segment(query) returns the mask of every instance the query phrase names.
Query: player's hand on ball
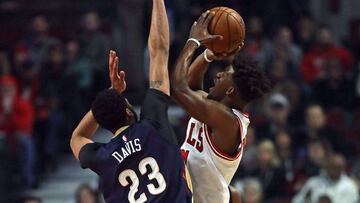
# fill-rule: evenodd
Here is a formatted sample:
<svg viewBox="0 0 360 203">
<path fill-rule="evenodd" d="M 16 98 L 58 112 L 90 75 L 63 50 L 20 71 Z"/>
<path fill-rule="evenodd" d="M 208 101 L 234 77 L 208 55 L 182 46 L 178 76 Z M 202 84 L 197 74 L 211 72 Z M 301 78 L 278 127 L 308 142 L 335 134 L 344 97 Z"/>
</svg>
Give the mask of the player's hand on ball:
<svg viewBox="0 0 360 203">
<path fill-rule="evenodd" d="M 112 88 L 116 90 L 120 93 L 123 93 L 126 89 L 125 73 L 124 71 L 120 71 L 119 73 L 119 66 L 118 68 L 119 60 L 115 51 L 111 50 L 109 54 L 109 76 L 111 83 L 111 88 Z"/>
<path fill-rule="evenodd" d="M 222 36 L 220 35 L 211 35 L 208 30 L 208 27 L 210 22 L 214 16 L 214 13 L 209 11 L 206 11 L 206 12 L 202 14 L 198 20 L 199 21 L 195 21 L 191 29 L 190 34 L 190 38 L 192 38 L 197 40 L 202 44 L 200 45 L 205 45 L 213 41 L 213 40 L 222 39 Z"/>
</svg>

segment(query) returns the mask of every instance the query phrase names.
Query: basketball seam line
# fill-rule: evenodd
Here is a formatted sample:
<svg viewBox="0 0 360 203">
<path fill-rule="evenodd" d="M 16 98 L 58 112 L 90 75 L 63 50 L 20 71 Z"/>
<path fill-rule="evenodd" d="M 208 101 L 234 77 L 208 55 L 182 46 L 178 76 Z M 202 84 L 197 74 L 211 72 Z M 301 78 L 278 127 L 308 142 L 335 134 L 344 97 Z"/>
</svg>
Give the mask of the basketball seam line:
<svg viewBox="0 0 360 203">
<path fill-rule="evenodd" d="M 245 40 L 245 35 L 246 33 L 245 28 L 246 30 L 245 23 L 244 22 L 242 23 L 233 15 L 230 13 L 227 14 L 229 15 L 235 19 L 235 21 L 237 21 L 240 25 L 244 25 L 243 28 L 244 26 L 244 33 L 243 34 Z"/>
<path fill-rule="evenodd" d="M 221 8 L 216 12 L 221 12 L 214 26 L 214 30 L 216 30 L 217 25 L 219 21 L 221 18 L 221 17 L 226 10 L 228 8 L 223 8 L 223 11 Z M 214 49 L 214 43 L 212 40 L 212 46 Z"/>
<path fill-rule="evenodd" d="M 234 18 L 236 22 L 238 22 L 240 26 L 243 25 L 244 29 L 244 33 L 242 33 L 243 35 L 244 36 L 243 39 L 244 37 L 243 41 L 245 38 L 246 32 L 245 28 L 246 30 L 245 24 L 243 19 L 243 23 L 240 22 L 240 20 L 239 22 L 237 18 L 230 13 L 227 14 Z M 242 32 L 242 30 L 240 31 Z"/>
<path fill-rule="evenodd" d="M 243 23 L 238 20 L 234 15 L 231 14 L 233 13 L 228 13 L 228 15 L 232 16 L 239 24 L 244 25 L 244 21 Z M 240 15 L 240 17 L 241 17 L 241 16 Z"/>
<path fill-rule="evenodd" d="M 232 42 L 231 34 L 231 30 L 229 20 L 229 13 L 226 18 L 228 19 L 226 19 L 227 21 L 228 33 L 229 37 L 228 35 L 229 38 L 228 43 L 228 49 L 231 48 L 231 43 L 232 45 L 231 40 Z M 227 54 L 229 50 L 226 50 Z"/>
</svg>

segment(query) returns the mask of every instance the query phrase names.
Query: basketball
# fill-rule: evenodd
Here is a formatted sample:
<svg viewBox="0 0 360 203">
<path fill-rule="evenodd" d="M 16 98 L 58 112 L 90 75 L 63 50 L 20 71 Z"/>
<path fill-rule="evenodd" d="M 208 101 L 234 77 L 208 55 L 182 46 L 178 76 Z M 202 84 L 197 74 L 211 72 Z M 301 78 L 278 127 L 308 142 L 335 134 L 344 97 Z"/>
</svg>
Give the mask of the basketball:
<svg viewBox="0 0 360 203">
<path fill-rule="evenodd" d="M 232 9 L 227 7 L 217 7 L 210 10 L 210 11 L 215 13 L 213 18 L 210 23 L 208 29 L 210 34 L 215 35 L 219 35 L 223 36 L 223 40 L 216 40 L 206 45 L 208 49 L 212 50 L 213 52 L 218 54 L 221 53 L 230 53 L 236 50 L 241 44 L 244 40 L 245 36 L 245 24 L 242 18 L 239 13 Z"/>
</svg>

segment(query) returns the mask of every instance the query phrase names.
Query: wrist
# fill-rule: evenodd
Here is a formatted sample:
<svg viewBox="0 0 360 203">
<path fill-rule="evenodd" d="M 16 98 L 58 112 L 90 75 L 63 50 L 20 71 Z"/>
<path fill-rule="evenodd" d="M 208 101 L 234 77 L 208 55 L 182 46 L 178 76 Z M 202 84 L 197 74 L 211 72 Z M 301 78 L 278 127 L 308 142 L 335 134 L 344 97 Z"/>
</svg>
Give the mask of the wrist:
<svg viewBox="0 0 360 203">
<path fill-rule="evenodd" d="M 197 47 L 195 48 L 199 48 L 201 45 L 200 41 L 194 38 L 190 38 L 187 40 L 187 44 L 193 44 Z"/>
<path fill-rule="evenodd" d="M 208 49 L 205 49 L 204 54 L 203 52 L 204 60 L 209 63 L 210 63 L 214 61 L 216 59 L 214 58 L 209 57 L 207 53 L 208 51 Z"/>
</svg>

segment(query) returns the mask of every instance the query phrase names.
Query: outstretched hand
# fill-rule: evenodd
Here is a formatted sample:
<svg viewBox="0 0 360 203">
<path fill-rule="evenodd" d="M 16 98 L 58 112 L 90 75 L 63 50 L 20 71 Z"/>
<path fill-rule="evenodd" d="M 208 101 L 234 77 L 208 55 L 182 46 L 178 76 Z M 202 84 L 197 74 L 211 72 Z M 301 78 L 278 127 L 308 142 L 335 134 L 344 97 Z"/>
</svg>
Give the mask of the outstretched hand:
<svg viewBox="0 0 360 203">
<path fill-rule="evenodd" d="M 223 39 L 221 35 L 211 35 L 208 31 L 209 24 L 214 16 L 215 14 L 214 12 L 210 12 L 209 10 L 205 12 L 199 17 L 198 21 L 195 21 L 191 29 L 189 38 L 192 38 L 197 40 L 202 44 L 200 45 L 205 45 L 215 40 Z"/>
<path fill-rule="evenodd" d="M 124 71 L 120 71 L 119 73 L 119 66 L 118 68 L 119 60 L 119 59 L 115 51 L 111 50 L 110 49 L 109 58 L 109 62 L 108 66 L 109 70 L 109 76 L 111 83 L 111 88 L 116 90 L 119 93 L 123 93 L 126 89 L 125 73 Z"/>
</svg>

